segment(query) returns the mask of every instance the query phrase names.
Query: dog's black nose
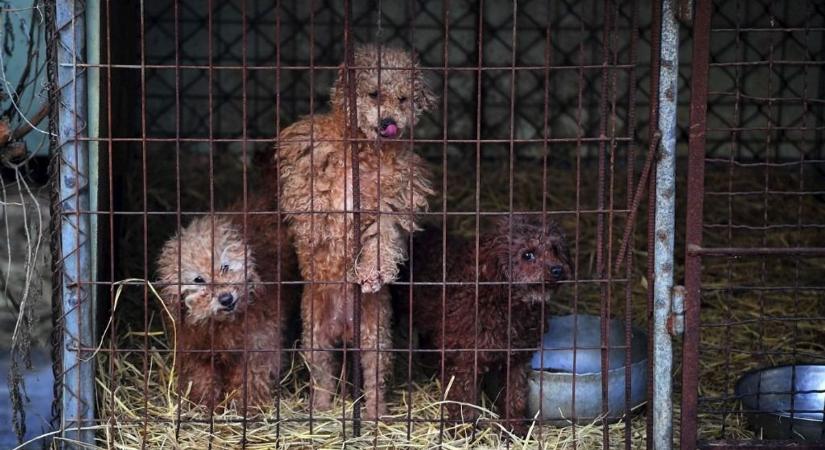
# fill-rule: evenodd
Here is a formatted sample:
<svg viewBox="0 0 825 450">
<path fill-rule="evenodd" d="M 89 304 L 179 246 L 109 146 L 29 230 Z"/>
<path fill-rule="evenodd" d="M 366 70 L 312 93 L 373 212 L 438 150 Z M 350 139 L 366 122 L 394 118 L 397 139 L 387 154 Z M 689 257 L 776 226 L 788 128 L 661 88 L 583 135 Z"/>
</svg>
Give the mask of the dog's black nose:
<svg viewBox="0 0 825 450">
<path fill-rule="evenodd" d="M 394 119 L 390 118 L 385 118 L 383 119 L 382 119 L 379 125 L 382 130 L 386 129 L 391 125 L 397 125 Z"/>
<path fill-rule="evenodd" d="M 234 296 L 230 293 L 223 293 L 219 295 L 218 300 L 221 305 L 225 307 L 230 307 L 233 305 L 234 301 Z"/>
<path fill-rule="evenodd" d="M 564 276 L 564 270 L 563 266 L 560 265 L 550 266 L 550 272 L 553 277 L 557 280 L 561 280 Z"/>
</svg>

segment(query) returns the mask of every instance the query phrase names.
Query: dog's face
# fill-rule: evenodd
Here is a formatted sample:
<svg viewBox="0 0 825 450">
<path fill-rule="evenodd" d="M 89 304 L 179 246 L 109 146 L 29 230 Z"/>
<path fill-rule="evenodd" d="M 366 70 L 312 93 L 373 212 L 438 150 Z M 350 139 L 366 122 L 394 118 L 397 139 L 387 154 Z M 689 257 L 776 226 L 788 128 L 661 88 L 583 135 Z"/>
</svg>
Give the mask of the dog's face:
<svg viewBox="0 0 825 450">
<path fill-rule="evenodd" d="M 542 290 L 546 291 L 558 288 L 558 282 L 569 278 L 571 274 L 570 257 L 565 238 L 557 224 L 549 221 L 542 227 L 540 217 L 513 215 L 511 230 L 508 216 L 498 219 L 488 246 L 495 252 L 498 266 L 496 269 L 506 280 L 517 284 L 513 286 L 514 291 L 520 292 L 519 298 L 528 301 L 540 300 Z"/>
<path fill-rule="evenodd" d="M 210 245 L 213 241 L 213 218 L 208 216 L 196 219 L 182 230 L 180 235 L 167 241 L 158 260 L 158 269 L 160 280 L 164 285 L 161 290 L 164 301 L 173 308 L 170 312 L 176 314 L 175 310 L 182 303 L 186 324 L 193 325 L 207 323 L 210 318 L 216 321 L 232 320 L 244 312 L 260 280 L 248 248 L 244 243 L 240 231 L 226 218 L 214 218 L 214 245 Z M 180 255 L 180 270 L 178 270 L 178 255 Z"/>
<path fill-rule="evenodd" d="M 417 122 L 421 113 L 435 107 L 436 98 L 426 83 L 415 59 L 411 54 L 402 50 L 389 47 L 380 47 L 369 45 L 356 48 L 354 54 L 354 68 L 349 72 L 354 74 L 357 122 L 360 130 L 369 138 L 396 139 Z M 345 80 L 346 73 L 343 65 L 331 93 L 332 104 L 344 111 L 348 103 Z"/>
</svg>

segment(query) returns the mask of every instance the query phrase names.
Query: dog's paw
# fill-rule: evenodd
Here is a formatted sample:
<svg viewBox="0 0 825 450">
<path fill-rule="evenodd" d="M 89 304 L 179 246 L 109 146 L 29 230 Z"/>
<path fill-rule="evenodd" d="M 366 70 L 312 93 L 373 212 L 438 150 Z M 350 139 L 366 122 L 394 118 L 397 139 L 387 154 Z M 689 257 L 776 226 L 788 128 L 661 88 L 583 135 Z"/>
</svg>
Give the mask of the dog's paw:
<svg viewBox="0 0 825 450">
<path fill-rule="evenodd" d="M 383 403 L 378 403 L 367 401 L 365 405 L 361 415 L 362 419 L 369 421 L 375 421 L 387 416 L 387 406 Z"/>
<path fill-rule="evenodd" d="M 369 272 L 360 274 L 358 282 L 361 286 L 362 293 L 366 294 L 378 292 L 381 288 L 383 284 L 383 279 L 379 272 L 375 271 L 369 271 Z"/>
<path fill-rule="evenodd" d="M 332 409 L 332 397 L 329 393 L 320 391 L 315 389 L 311 404 L 311 408 L 315 411 L 321 412 L 328 411 Z"/>
<path fill-rule="evenodd" d="M 522 437 L 526 437 L 530 429 L 532 422 L 526 419 L 511 419 L 511 422 L 505 424 L 505 428 L 512 433 L 517 436 Z"/>
<path fill-rule="evenodd" d="M 466 423 L 474 423 L 480 418 L 480 413 L 478 409 L 472 406 L 455 403 L 449 403 L 445 405 L 446 412 L 448 417 L 453 420 L 459 420 Z"/>
</svg>

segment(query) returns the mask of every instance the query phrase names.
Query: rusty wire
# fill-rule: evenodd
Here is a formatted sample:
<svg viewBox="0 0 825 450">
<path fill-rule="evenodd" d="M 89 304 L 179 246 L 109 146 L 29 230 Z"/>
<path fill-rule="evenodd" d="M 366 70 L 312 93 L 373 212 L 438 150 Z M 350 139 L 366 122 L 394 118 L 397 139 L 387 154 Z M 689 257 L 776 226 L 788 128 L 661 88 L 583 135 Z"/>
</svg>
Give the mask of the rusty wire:
<svg viewBox="0 0 825 450">
<path fill-rule="evenodd" d="M 426 74 L 440 81 L 440 112 L 421 120 L 409 145 L 428 159 L 442 188 L 430 211 L 420 214 L 421 221 L 442 221 L 445 239 L 460 227 L 479 247 L 479 236 L 491 218 L 525 214 L 562 222 L 574 253 L 575 278 L 560 283 L 560 304 L 547 305 L 544 313 L 593 312 L 601 316 L 603 332 L 610 318 L 619 317 L 626 327 L 623 342 L 610 342 L 604 332 L 600 348 L 621 349 L 630 361 L 631 325 L 644 324 L 646 305 L 637 306 L 644 261 L 635 257 L 637 230 L 643 230 L 644 194 L 653 157 L 643 164 L 638 150 L 648 142 L 649 124 L 637 111 L 651 100 L 636 86 L 657 71 L 640 45 L 652 25 L 642 2 L 514 2 L 502 10 L 492 1 L 470 6 L 444 0 L 434 16 L 423 2 L 412 1 L 399 13 L 385 3 L 378 10 L 382 40 L 406 48 L 418 48 Z M 80 138 L 106 147 L 105 194 L 97 210 L 80 212 L 105 218 L 104 275 L 89 284 L 106 291 L 109 306 L 101 314 L 114 317 L 113 334 L 136 328 L 151 329 L 157 319 L 147 284 L 138 284 L 143 294 L 129 293 L 132 310 L 114 311 L 114 282 L 138 274 L 151 281 L 158 245 L 193 218 L 208 213 L 255 215 L 270 214 L 285 218 L 300 211 L 249 211 L 245 202 L 260 180 L 255 160 L 275 165 L 268 153 L 281 129 L 303 115 L 322 110 L 331 78 L 343 62 L 348 75 L 353 69 L 353 44 L 374 39 L 376 13 L 358 2 L 313 1 L 302 11 L 296 2 L 244 2 L 240 9 L 210 1 L 204 10 L 193 8 L 190 0 L 174 0 L 166 7 L 142 1 L 137 9 L 110 0 L 105 2 L 105 62 L 77 65 L 84 70 L 100 70 L 104 81 L 106 126 L 100 137 Z M 344 377 L 352 369 L 352 383 L 343 383 L 342 393 L 356 400 L 356 411 L 340 420 L 346 436 L 363 431 L 357 402 L 361 392 L 359 354 L 383 350 L 361 348 L 356 325 L 354 342 L 343 345 Z M 417 349 L 411 342 L 386 349 L 408 362 L 401 384 L 411 396 L 416 375 L 413 359 L 427 353 L 441 354 L 440 380 L 444 386 L 450 380 L 443 363 L 446 352 L 529 351 L 541 348 L 490 348 L 478 342 L 470 349 Z M 136 343 L 111 339 L 99 352 L 109 357 L 108 376 L 112 402 L 119 383 L 112 362 L 117 355 L 140 354 L 142 369 L 149 374 L 153 351 L 147 334 Z M 353 172 L 354 243 L 359 244 L 359 214 L 378 212 L 360 208 L 355 117 L 350 118 L 350 135 L 343 142 L 354 149 L 346 167 Z M 619 444 L 631 449 L 640 442 L 628 423 L 617 437 L 601 426 L 603 448 Z M 303 422 L 314 431 L 322 421 L 310 407 L 306 419 L 281 417 L 279 391 L 274 400 L 274 419 L 279 423 Z M 174 436 L 179 436 L 190 423 L 208 424 L 210 431 L 224 419 L 182 417 L 179 397 Z M 465 284 L 445 279 L 438 283 L 397 281 L 409 291 L 428 285 L 442 286 L 442 301 L 448 302 L 447 287 Z M 521 176 L 530 171 L 529 164 L 541 170 L 531 190 L 537 199 L 528 206 Z M 415 404 L 408 404 L 405 418 L 383 421 L 405 423 L 408 439 L 416 425 L 426 421 L 414 415 Z M 266 283 L 280 286 L 319 285 L 346 281 L 286 280 L 279 275 Z M 500 184 L 501 208 L 488 198 L 488 179 Z M 150 416 L 147 411 L 130 420 L 143 426 L 166 420 Z M 245 201 L 243 211 L 223 211 L 232 195 Z M 310 342 L 285 350 L 289 355 L 320 348 Z M 439 422 L 441 443 L 447 426 L 456 421 L 443 414 Z M 360 290 L 355 288 L 354 316 L 358 322 Z M 476 280 L 468 284 L 475 289 L 498 283 Z M 245 437 L 251 418 L 237 419 Z M 602 351 L 602 373 L 607 374 L 608 352 Z M 519 282 L 508 283 L 510 304 Z M 524 419 L 501 416 L 502 426 Z M 148 378 L 143 378 L 141 388 L 148 403 Z M 338 213 L 314 207 L 310 215 Z M 140 14 L 139 22 L 128 24 L 130 14 Z M 124 94 L 125 86 L 135 88 L 131 97 Z M 213 363 L 222 351 L 211 349 Z M 408 213 L 380 212 L 379 217 Z M 452 258 L 442 250 L 442 264 Z M 467 83 L 467 90 L 450 83 Z"/>
</svg>

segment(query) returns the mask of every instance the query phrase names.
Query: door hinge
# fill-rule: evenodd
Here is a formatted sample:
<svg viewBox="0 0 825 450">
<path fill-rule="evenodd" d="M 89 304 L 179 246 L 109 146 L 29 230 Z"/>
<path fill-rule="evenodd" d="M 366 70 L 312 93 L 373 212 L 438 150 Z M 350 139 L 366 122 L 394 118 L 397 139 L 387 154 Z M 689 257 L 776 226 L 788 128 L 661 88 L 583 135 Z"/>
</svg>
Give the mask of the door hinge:
<svg viewBox="0 0 825 450">
<path fill-rule="evenodd" d="M 671 312 L 667 324 L 668 332 L 673 336 L 681 336 L 684 332 L 684 302 L 686 290 L 684 286 L 678 285 L 672 288 L 671 301 Z"/>
</svg>

